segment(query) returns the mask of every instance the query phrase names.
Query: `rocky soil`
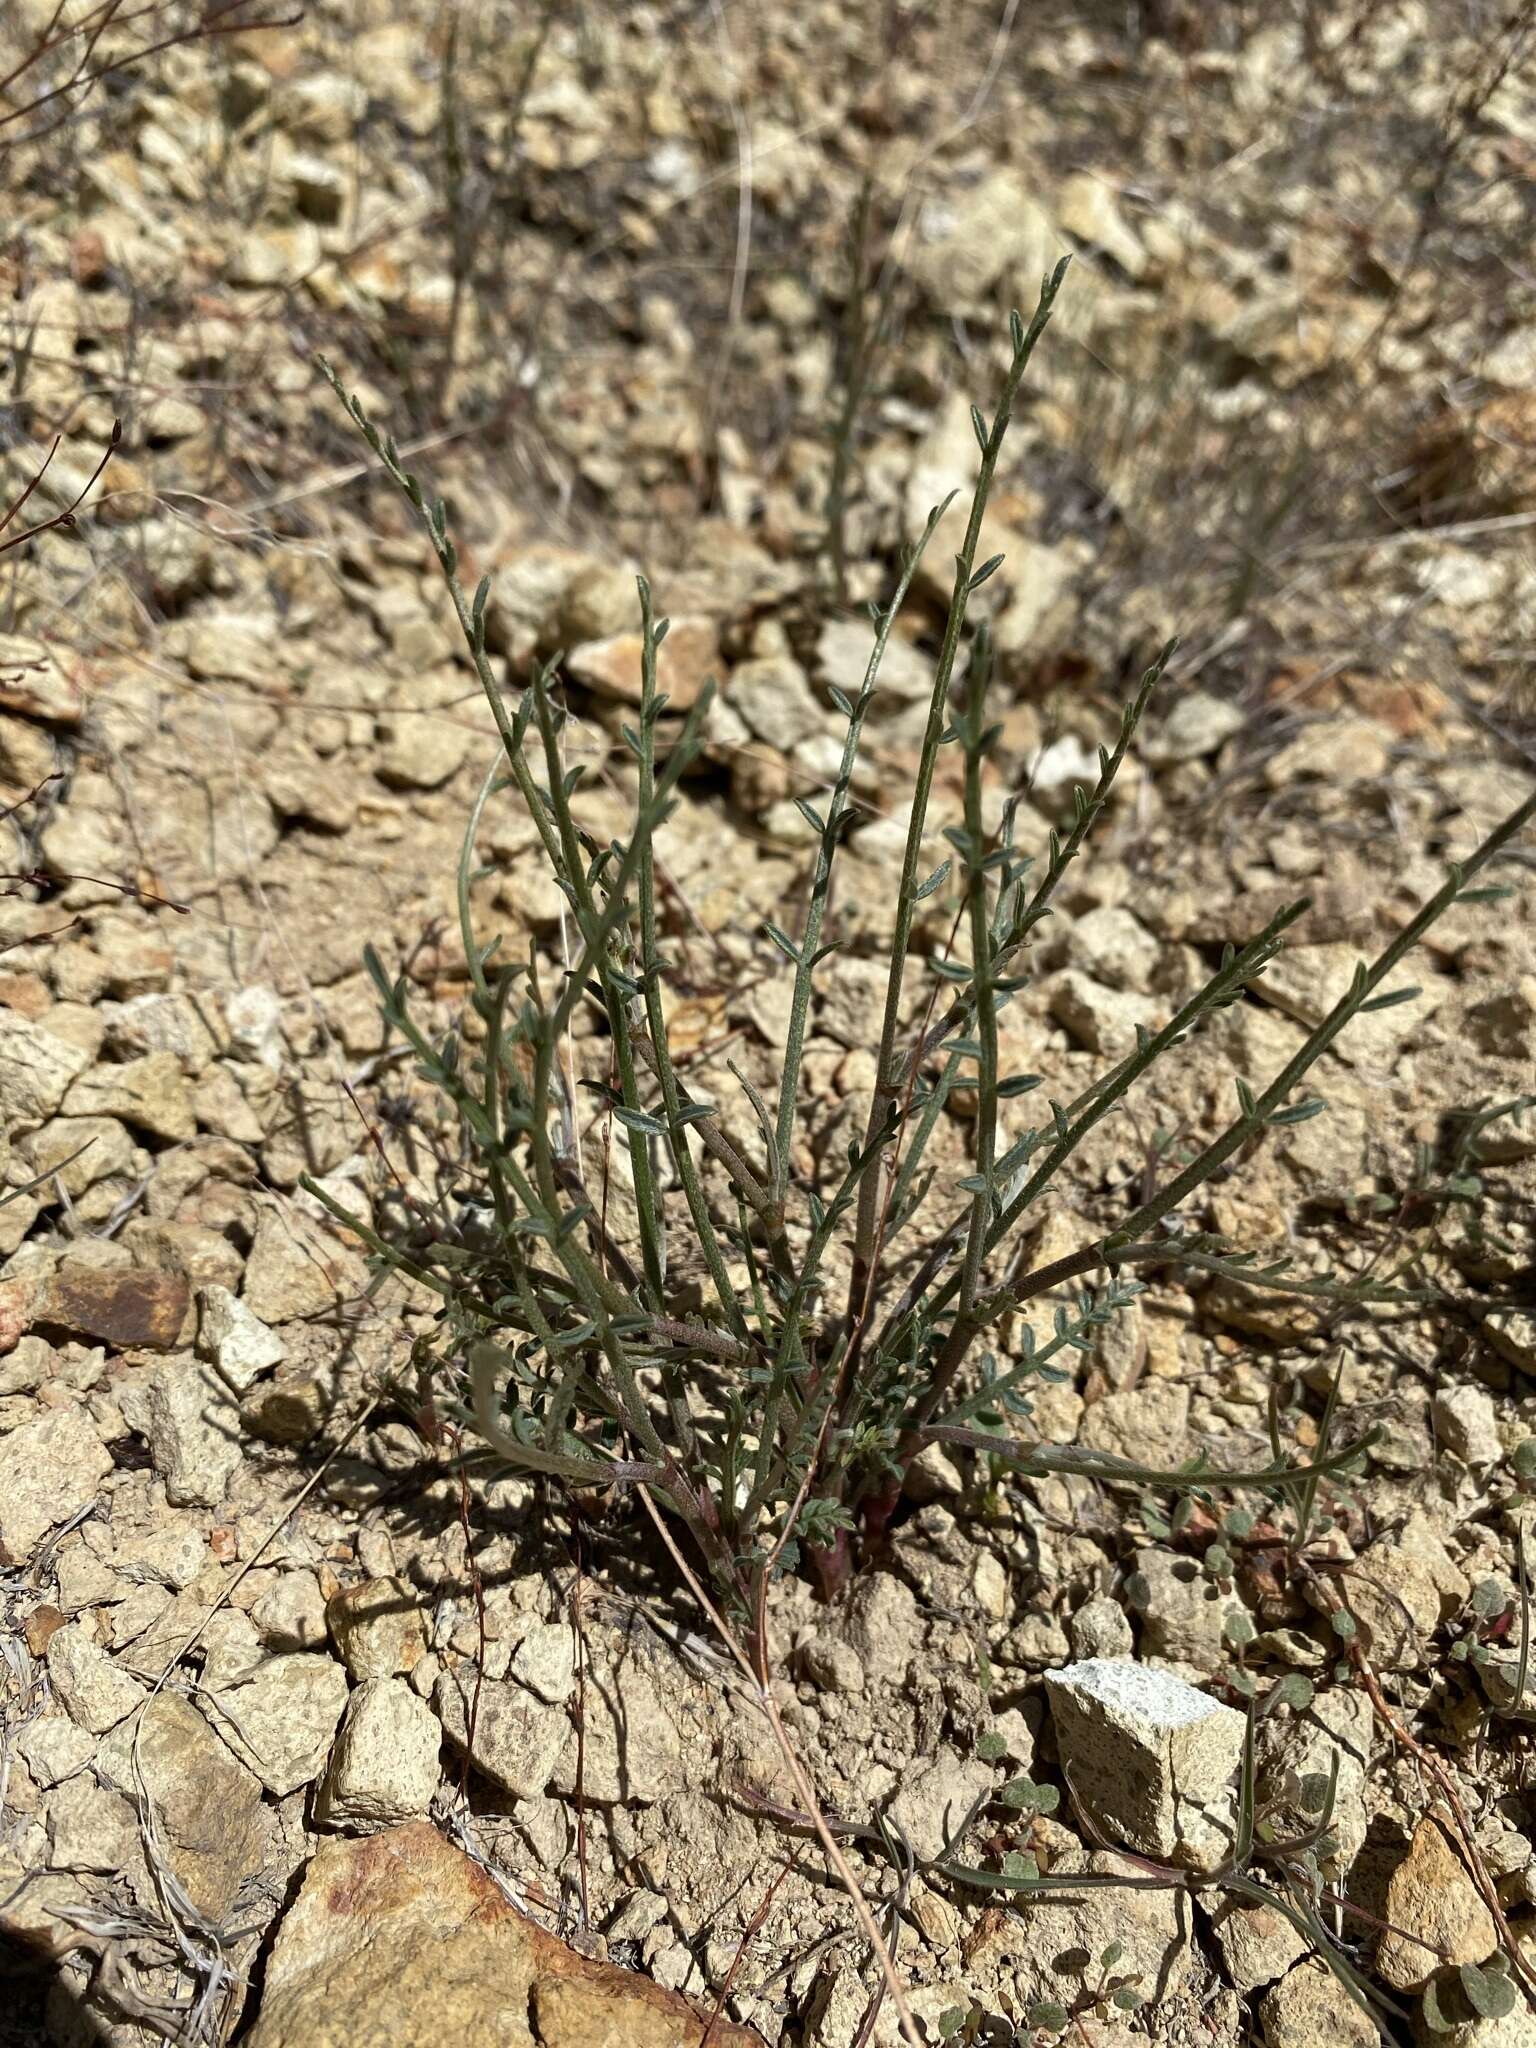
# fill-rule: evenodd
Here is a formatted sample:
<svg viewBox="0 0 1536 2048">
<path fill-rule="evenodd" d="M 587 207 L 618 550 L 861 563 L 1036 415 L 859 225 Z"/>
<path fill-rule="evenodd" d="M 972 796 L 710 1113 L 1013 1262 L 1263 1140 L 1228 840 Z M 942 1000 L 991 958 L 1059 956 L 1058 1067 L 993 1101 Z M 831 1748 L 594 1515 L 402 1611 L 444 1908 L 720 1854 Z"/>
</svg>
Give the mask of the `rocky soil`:
<svg viewBox="0 0 1536 2048">
<path fill-rule="evenodd" d="M 123 430 L 78 519 L 0 557 L 0 1912 L 7 2041 L 681 2044 L 894 2044 L 899 2021 L 759 1709 L 633 1502 L 583 1510 L 478 1458 L 429 1400 L 433 1298 L 371 1268 L 301 1178 L 387 1229 L 407 1192 L 462 1227 L 456 1141 L 380 1023 L 364 943 L 446 1023 L 466 998 L 454 869 L 496 739 L 423 539 L 378 479 L 314 364 L 322 350 L 445 497 L 502 675 L 562 649 L 591 830 L 624 831 L 640 567 L 672 620 L 662 683 L 679 709 L 718 677 L 705 760 L 662 838 L 678 1052 L 717 1101 L 773 1078 L 790 977 L 762 928 L 804 891 L 811 838 L 797 808 L 836 772 L 834 687 L 854 687 L 900 545 L 974 466 L 972 424 L 1048 262 L 1078 259 L 1026 394 L 982 544 L 1004 722 L 994 797 L 1022 791 L 1019 838 L 1043 846 L 1161 638 L 1183 636 L 1161 703 L 1005 1019 L 1005 1056 L 1068 1101 L 1289 899 L 1314 902 L 1280 963 L 1086 1146 L 1032 1246 L 1038 1263 L 1113 1225 L 1147 1177 L 1230 1115 L 1234 1074 L 1263 1080 L 1535 773 L 1536 31 L 1520 9 L 1129 7 L 464 7 L 316 0 L 295 24 L 184 42 L 39 110 L 65 52 L 0 87 L 7 504 L 60 444 L 16 525 L 65 511 Z M 1536 886 L 1529 838 L 1500 868 L 1508 899 L 1459 908 L 1315 1076 L 1329 1114 L 1268 1135 L 1191 1217 L 1307 1274 L 1409 1272 L 1462 1306 L 1361 1308 L 1165 1272 L 1034 1402 L 1037 1433 L 1166 1465 L 1318 1448 L 1375 1429 L 1365 1468 L 1294 1524 L 924 1458 L 918 1508 L 837 1608 L 786 1581 L 771 1613 L 782 1719 L 877 1913 L 926 2039 L 1310 2045 L 1418 2036 L 1481 2048 L 1536 2041 L 1530 2010 L 1478 2015 L 1457 1970 L 1536 1942 L 1536 1827 L 1521 1546 L 1536 1500 L 1536 1118 L 1467 1121 L 1536 1087 Z M 945 522 L 885 666 L 809 1049 L 801 1174 L 862 1122 L 912 775 L 957 537 Z M 1315 1898 L 1339 1952 L 1389 2002 L 1368 2018 L 1282 1913 L 1208 1877 L 1234 1852 L 1248 1696 L 1258 1695 L 1254 1796 L 1271 1841 L 1305 1834 L 1335 1779 Z M 483 814 L 474 920 L 560 961 L 562 913 L 527 820 L 499 796 Z M 16 0 L 0 30 L 1 74 L 49 30 L 53 0 Z M 966 1880 L 1015 1858 L 1063 1883 L 1034 1902 Z M 933 1148 L 944 1180 L 971 1170 L 964 1094 Z M 941 947 L 957 906 L 940 891 L 919 942 Z M 607 1040 L 576 1036 L 580 1075 L 606 1076 Z"/>
</svg>

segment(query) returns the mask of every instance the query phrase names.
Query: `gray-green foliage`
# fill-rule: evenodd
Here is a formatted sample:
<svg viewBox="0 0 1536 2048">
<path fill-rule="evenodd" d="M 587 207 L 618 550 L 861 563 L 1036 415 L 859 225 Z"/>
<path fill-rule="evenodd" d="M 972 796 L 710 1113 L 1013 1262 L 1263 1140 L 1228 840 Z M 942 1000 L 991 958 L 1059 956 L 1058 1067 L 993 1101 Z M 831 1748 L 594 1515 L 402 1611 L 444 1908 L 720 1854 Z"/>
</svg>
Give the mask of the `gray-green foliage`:
<svg viewBox="0 0 1536 2048">
<path fill-rule="evenodd" d="M 747 1086 L 756 1128 L 729 1131 L 711 1103 L 694 1096 L 667 1045 L 668 964 L 656 885 L 655 836 L 702 741 L 707 691 L 662 746 L 657 654 L 667 630 L 642 579 L 643 676 L 639 717 L 622 735 L 636 763 L 637 797 L 628 839 L 599 844 L 578 821 L 579 770 L 565 768 L 557 668 L 537 667 L 525 688 L 504 688 L 486 651 L 487 584 L 465 594 L 446 514 L 337 383 L 335 387 L 388 473 L 423 518 L 501 740 L 465 837 L 458 896 L 478 1034 L 428 1032 L 373 954 L 367 956 L 388 1020 L 456 1111 L 494 1226 L 473 1248 L 449 1232 L 415 1252 L 372 1235 L 372 1251 L 442 1297 L 442 1361 L 465 1374 L 469 1413 L 486 1441 L 516 1467 L 576 1484 L 643 1483 L 686 1524 L 720 1586 L 752 1603 L 773 1563 L 804 1555 L 834 1584 L 848 1567 L 848 1531 L 884 1525 L 915 1456 L 934 1442 L 986 1451 L 1023 1474 L 1070 1473 L 1147 1485 L 1169 1478 L 1097 1452 L 1017 1441 L 1007 1425 L 1037 1375 L 1048 1374 L 1138 1291 L 1137 1266 L 1176 1259 L 1265 1287 L 1315 1287 L 1176 1226 L 1182 1204 L 1265 1130 L 1318 1111 L 1297 1089 L 1353 1016 L 1399 998 L 1382 985 L 1439 915 L 1482 893 L 1472 882 L 1536 811 L 1533 795 L 1472 853 L 1265 1086 L 1236 1077 L 1231 1122 L 1109 1232 L 1035 1269 L 1014 1248 L 1080 1145 L 1154 1067 L 1261 975 L 1302 903 L 1227 954 L 1203 988 L 1071 1103 L 1054 1102 L 1012 1143 L 1003 1143 L 1001 1105 L 1031 1092 L 1035 1077 L 1002 1071 L 997 1016 L 1027 977 L 1027 950 L 1103 808 L 1172 650 L 1151 663 L 1070 822 L 1033 856 L 1014 845 L 1012 806 L 995 832 L 984 822 L 983 771 L 998 730 L 987 717 L 991 659 L 985 628 L 966 636 L 969 599 L 999 564 L 975 556 L 1014 400 L 1060 289 L 1065 265 L 1045 280 L 1033 319 L 1012 318 L 1010 362 L 990 418 L 972 409 L 980 461 L 918 759 L 868 1125 L 811 1187 L 791 1173 L 812 994 L 835 943 L 827 912 L 861 738 L 897 614 L 946 507 L 936 508 L 872 623 L 871 655 L 857 694 L 831 693 L 847 727 L 838 775 L 821 805 L 800 804 L 816 848 L 798 940 L 768 926 L 794 977 L 777 1101 Z M 475 842 L 485 804 L 507 794 L 524 806 L 565 903 L 576 955 L 558 977 L 471 928 Z M 617 1243 L 584 1176 L 560 1049 L 580 1005 L 605 1018 L 612 1047 L 611 1113 L 628 1154 L 638 1225 L 634 1241 Z M 957 1184 L 955 1212 L 895 1279 L 892 1245 L 930 1185 L 925 1156 L 947 1099 L 958 1086 L 975 1091 L 974 1170 Z M 676 1175 L 708 1285 L 704 1309 L 681 1313 L 668 1285 L 662 1173 Z M 922 853 L 936 770 L 945 747 L 964 757 L 964 812 L 942 869 L 927 873 Z M 918 956 L 912 945 L 920 905 L 954 868 L 969 942 L 962 958 Z M 1007 1311 L 1062 1289 L 1083 1289 L 1057 1310 L 1052 1334 L 1003 1356 L 987 1344 Z M 1189 1467 L 1182 1484 L 1298 1488 L 1342 1459 L 1292 1466 L 1277 1446 L 1272 1466 L 1246 1475 Z M 903 1030 L 903 998 L 921 975 L 940 979 L 926 1028 Z M 844 1298 L 831 1299 L 824 1273 L 840 1238 L 853 1276 Z M 1411 1291 L 1373 1284 L 1359 1298 L 1414 1300 Z"/>
</svg>

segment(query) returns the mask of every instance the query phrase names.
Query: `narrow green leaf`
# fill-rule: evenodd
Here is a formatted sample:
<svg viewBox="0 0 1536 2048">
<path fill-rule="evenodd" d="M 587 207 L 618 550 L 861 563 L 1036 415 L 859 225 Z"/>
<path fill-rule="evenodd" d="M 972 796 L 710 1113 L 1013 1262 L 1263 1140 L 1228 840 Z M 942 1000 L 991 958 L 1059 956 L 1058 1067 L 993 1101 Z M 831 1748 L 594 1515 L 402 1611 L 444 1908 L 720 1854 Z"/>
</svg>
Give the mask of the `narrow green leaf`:
<svg viewBox="0 0 1536 2048">
<path fill-rule="evenodd" d="M 613 1115 L 628 1128 L 646 1136 L 666 1137 L 667 1133 L 666 1123 L 655 1116 L 621 1105 L 614 1105 Z"/>
<path fill-rule="evenodd" d="M 766 920 L 763 928 L 771 941 L 792 963 L 798 966 L 801 958 L 800 951 L 783 931 L 776 924 Z"/>
</svg>

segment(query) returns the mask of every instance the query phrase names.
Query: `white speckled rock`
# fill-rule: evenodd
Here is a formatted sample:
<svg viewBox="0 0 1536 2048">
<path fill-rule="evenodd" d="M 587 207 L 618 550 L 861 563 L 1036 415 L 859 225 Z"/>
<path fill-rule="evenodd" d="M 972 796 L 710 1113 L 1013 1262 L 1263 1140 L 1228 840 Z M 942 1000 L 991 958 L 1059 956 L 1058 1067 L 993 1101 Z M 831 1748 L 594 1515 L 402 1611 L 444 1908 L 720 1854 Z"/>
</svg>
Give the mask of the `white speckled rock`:
<svg viewBox="0 0 1536 2048">
<path fill-rule="evenodd" d="M 1244 1717 L 1175 1676 L 1127 1660 L 1101 1659 L 1074 1664 L 1045 1675 L 1062 1760 L 1073 1791 L 1105 1829 L 1135 1850 L 1197 1868 L 1213 1868 L 1231 1848 L 1234 1819 L 1234 1783 L 1244 1743 Z"/>
</svg>

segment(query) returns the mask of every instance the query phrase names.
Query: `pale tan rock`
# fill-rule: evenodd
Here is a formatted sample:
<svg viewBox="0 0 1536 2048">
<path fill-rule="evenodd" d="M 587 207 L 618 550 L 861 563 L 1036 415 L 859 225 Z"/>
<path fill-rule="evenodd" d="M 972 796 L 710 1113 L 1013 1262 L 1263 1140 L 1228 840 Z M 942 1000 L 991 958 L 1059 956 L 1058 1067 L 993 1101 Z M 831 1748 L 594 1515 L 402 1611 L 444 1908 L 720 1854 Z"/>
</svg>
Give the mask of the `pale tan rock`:
<svg viewBox="0 0 1536 2048">
<path fill-rule="evenodd" d="M 97 1116 L 54 1118 L 22 1143 L 21 1150 L 33 1173 L 50 1175 L 49 1193 L 59 1184 L 71 1198 L 79 1197 L 99 1180 L 131 1172 L 139 1153 L 126 1126 L 115 1118 Z"/>
<path fill-rule="evenodd" d="M 71 1084 L 91 1064 L 87 1053 L 41 1023 L 34 1023 L 11 1011 L 0 1011 L 0 1127 L 13 1136 L 24 1127 L 41 1125 L 57 1112 Z"/>
<path fill-rule="evenodd" d="M 1376 1960 L 1378 1975 L 1395 1990 L 1410 1991 L 1422 1987 L 1439 1965 L 1437 1957 L 1453 1964 L 1485 1962 L 1498 1945 L 1498 1931 L 1468 1871 L 1439 1819 L 1427 1815 L 1417 1826 L 1407 1852 L 1389 1879 L 1383 1918 L 1393 1930 L 1380 1938 Z"/>
<path fill-rule="evenodd" d="M 1347 1872 L 1364 1843 L 1368 1826 L 1365 1792 L 1375 1724 L 1373 1709 L 1364 1693 L 1352 1685 L 1321 1689 L 1305 1713 L 1282 1710 L 1263 1717 L 1258 1732 L 1257 1753 L 1259 1805 L 1284 1835 L 1301 1836 L 1316 1825 L 1317 1813 L 1306 1808 L 1295 1795 L 1306 1779 L 1334 1780 L 1334 1799 L 1329 1828 L 1339 1847 L 1328 1868 Z"/>
<path fill-rule="evenodd" d="M 71 1117 L 101 1116 L 117 1118 L 131 1126 L 169 1140 L 188 1140 L 196 1134 L 196 1119 L 190 1087 L 179 1057 L 168 1049 L 118 1064 L 100 1066 L 85 1074 L 71 1086 L 65 1099 L 66 1114 Z"/>
<path fill-rule="evenodd" d="M 943 1747 L 938 1754 L 904 1773 L 898 1790 L 885 1812 L 911 1846 L 920 1863 L 935 1861 L 960 1839 L 963 1827 L 978 1802 L 996 1786 L 999 1777 L 992 1766 L 974 1756 L 967 1757 Z"/>
<path fill-rule="evenodd" d="M 466 1750 L 478 1770 L 517 1799 L 532 1799 L 543 1793 L 551 1783 L 563 1753 L 574 1746 L 574 1728 L 564 1708 L 547 1704 L 503 1680 L 484 1679 L 477 1690 L 472 1666 L 442 1671 L 434 1691 L 434 1703 L 448 1736 L 460 1750 Z"/>
<path fill-rule="evenodd" d="M 242 1297 L 254 1315 L 270 1326 L 334 1311 L 339 1302 L 358 1290 L 363 1278 L 361 1261 L 335 1234 L 308 1218 L 294 1204 L 263 1212 L 245 1269 Z"/>
<path fill-rule="evenodd" d="M 186 1073 L 201 1073 L 219 1050 L 217 1023 L 208 1005 L 193 995 L 161 989 L 133 997 L 113 1010 L 106 1021 L 106 1047 L 124 1059 L 134 1059 L 146 1053 L 173 1053 Z"/>
<path fill-rule="evenodd" d="M 339 1664 L 327 1656 L 299 1652 L 264 1658 L 245 1678 L 210 1691 L 207 1709 L 212 1726 L 241 1762 L 257 1775 L 268 1790 L 281 1798 L 312 1781 L 322 1771 L 348 1695 L 347 1677 Z"/>
<path fill-rule="evenodd" d="M 1374 2021 L 1350 1995 L 1339 1980 L 1321 1962 L 1310 1960 L 1299 1963 L 1265 1994 L 1258 2009 L 1267 2048 L 1379 2048 L 1381 2035 Z"/>
<path fill-rule="evenodd" d="M 1089 1051 L 1110 1058 L 1120 1058 L 1136 1049 L 1138 1027 L 1153 1033 L 1168 1021 L 1170 1006 L 1165 1000 L 1145 996 L 1128 989 L 1112 989 L 1077 968 L 1069 968 L 1056 977 L 1050 988 L 1051 1016 L 1065 1028 L 1075 1043 Z"/>
<path fill-rule="evenodd" d="M 668 697 L 671 711 L 686 711 L 696 700 L 708 676 L 718 673 L 719 652 L 715 626 L 710 620 L 684 617 L 674 620 L 657 656 L 658 691 Z M 572 676 L 598 694 L 638 706 L 641 694 L 641 639 L 638 632 L 628 632 L 573 648 L 566 663 Z"/>
<path fill-rule="evenodd" d="M 129 1426 L 147 1439 L 156 1471 L 165 1482 L 167 1500 L 174 1506 L 218 1506 L 242 1458 L 235 1397 L 212 1367 L 190 1356 L 171 1358 L 124 1383 L 118 1395 L 119 1407 Z"/>
<path fill-rule="evenodd" d="M 75 1406 L 45 1410 L 0 1438 L 0 1543 L 12 1563 L 23 1563 L 47 1533 L 94 1499 L 99 1483 L 112 1468 L 112 1460 L 89 1418 Z"/>
<path fill-rule="evenodd" d="M 1308 1950 L 1308 1939 L 1280 1913 L 1266 1906 L 1228 1898 L 1222 1899 L 1210 1916 L 1210 1926 L 1227 1975 L 1238 1993 L 1246 1994 L 1279 1980 Z"/>
<path fill-rule="evenodd" d="M 1363 1644 L 1375 1664 L 1386 1669 L 1416 1668 L 1432 1633 L 1469 1598 L 1470 1584 L 1451 1557 L 1438 1530 L 1424 1510 L 1415 1510 L 1400 1529 L 1378 1538 L 1361 1555 L 1348 1573 L 1345 1587 L 1348 1604 L 1358 1624 Z"/>
<path fill-rule="evenodd" d="M 1162 1469 L 1174 1469 L 1189 1455 L 1190 1441 L 1189 1424 L 1190 1394 L 1189 1386 L 1160 1381 L 1109 1394 L 1085 1408 L 1078 1439 L 1085 1445 Z"/>
<path fill-rule="evenodd" d="M 149 1699 L 141 1714 L 123 1722 L 102 1745 L 97 1763 L 100 1776 L 130 1799 L 140 1786 L 152 1803 L 158 1838 L 170 1865 L 199 1910 L 218 1920 L 228 1913 L 248 1876 L 267 1867 L 273 1854 L 275 1829 L 257 1778 L 233 1758 L 198 1711 L 180 1696 L 167 1690 Z"/>
<path fill-rule="evenodd" d="M 614 1967 L 585 1960 L 516 1910 L 487 1874 L 422 1820 L 380 1834 L 325 1843 L 314 1854 L 295 1902 L 278 1929 L 265 1975 L 261 2009 L 244 2042 L 251 2048 L 439 2048 L 451 2041 L 455 2048 L 697 2048 L 705 2017 L 680 1996 Z M 762 2048 L 756 2033 L 722 2018 L 710 2038 L 717 2048 Z"/>
<path fill-rule="evenodd" d="M 1112 1941 L 1122 1950 L 1114 1974 L 1132 1977 L 1150 2001 L 1176 1996 L 1190 1981 L 1193 1956 L 1188 1903 L 1172 1890 L 1100 1884 L 1077 1893 L 1064 1888 L 1030 1900 L 1026 1911 L 984 1915 L 965 1951 L 968 1977 L 1007 1972 L 1021 2005 L 1044 1999 L 1068 2006 L 1097 1987 L 1102 1975 L 1098 1958 Z M 1074 1837 L 1062 1829 L 1050 1855 L 1051 1876 L 1135 1877 L 1144 1874 L 1136 1863 L 1109 1853 L 1083 1854 Z"/>
<path fill-rule="evenodd" d="M 130 1674 L 116 1666 L 81 1622 L 71 1622 L 55 1633 L 48 1644 L 47 1663 L 52 1686 L 75 1724 L 98 1736 L 113 1728 L 136 1708 L 145 1697 L 144 1688 Z"/>
<path fill-rule="evenodd" d="M 1114 260 L 1129 277 L 1139 277 L 1146 264 L 1145 251 L 1121 211 L 1111 179 L 1085 170 L 1066 178 L 1057 196 L 1054 210 L 1061 227 Z"/>
<path fill-rule="evenodd" d="M 512 1676 L 549 1705 L 564 1705 L 570 1697 L 575 1681 L 575 1645 L 570 1624 L 558 1623 L 536 1623 L 520 1641 L 511 1661 Z"/>
<path fill-rule="evenodd" d="M 248 1305 L 222 1286 L 212 1284 L 197 1289 L 198 1323 L 197 1346 L 199 1353 L 213 1364 L 224 1383 L 239 1393 L 245 1393 L 263 1373 L 282 1362 L 287 1353 L 283 1341 L 254 1314 Z"/>
<path fill-rule="evenodd" d="M 1093 1660 L 1046 1673 L 1046 1688 L 1063 1761 L 1078 1799 L 1088 1802 L 1101 1826 L 1129 1848 L 1198 1868 L 1214 1868 L 1230 1851 L 1235 1831 L 1235 1783 L 1244 1737 L 1243 1717 L 1170 1673 L 1128 1660 Z"/>
<path fill-rule="evenodd" d="M 925 215 L 925 237 L 909 255 L 909 269 L 937 305 L 951 306 L 958 300 L 977 300 L 995 284 L 1006 283 L 1009 295 L 1032 307 L 1040 279 L 1062 252 L 1063 244 L 1048 213 L 1040 203 L 1039 189 L 1018 169 L 995 169 L 943 207 Z"/>
<path fill-rule="evenodd" d="M 442 1728 L 432 1708 L 415 1694 L 403 1678 L 366 1678 L 351 1694 L 332 1749 L 328 1771 L 317 1802 L 317 1818 L 330 1826 L 389 1826 L 426 1813 L 439 1784 Z"/>
<path fill-rule="evenodd" d="M 337 1593 L 327 1604 L 326 1619 L 338 1651 L 354 1681 L 407 1675 L 427 1649 L 423 1621 L 417 1597 L 407 1581 L 396 1576 L 368 1580 Z"/>
<path fill-rule="evenodd" d="M 272 1379 L 257 1386 L 241 1402 L 240 1413 L 241 1425 L 251 1434 L 274 1444 L 295 1445 L 309 1441 L 322 1427 L 330 1407 L 325 1388 L 314 1375 L 300 1371 L 280 1370 Z"/>
<path fill-rule="evenodd" d="M 1305 727 L 1300 734 L 1271 756 L 1263 771 L 1268 788 L 1279 789 L 1300 778 L 1324 777 L 1330 785 L 1375 781 L 1385 773 L 1389 758 L 1388 735 L 1368 719 L 1321 720 Z"/>
<path fill-rule="evenodd" d="M 303 1570 L 282 1571 L 271 1585 L 257 1598 L 250 1611 L 265 1647 L 281 1650 L 309 1650 L 319 1648 L 327 1638 L 325 1604 L 314 1572 Z"/>
<path fill-rule="evenodd" d="M 550 1782 L 555 1790 L 574 1796 L 579 1784 L 582 1797 L 602 1803 L 648 1804 L 685 1789 L 697 1776 L 712 1748 L 711 1703 L 707 1690 L 689 1677 L 679 1661 L 643 1637 L 589 1626 L 586 1635 L 586 1682 L 582 1708 L 584 1737 L 579 1781 L 575 1742 L 563 1743 Z M 563 1706 L 544 1709 L 566 1719 Z"/>
<path fill-rule="evenodd" d="M 1135 1552 L 1135 1568 L 1147 1582 L 1149 1593 L 1143 1617 L 1143 1648 L 1146 1653 L 1214 1676 L 1231 1658 L 1229 1626 L 1247 1619 L 1247 1609 L 1235 1590 L 1224 1590 L 1206 1575 L 1197 1561 L 1160 1548 L 1148 1547 Z"/>
</svg>

